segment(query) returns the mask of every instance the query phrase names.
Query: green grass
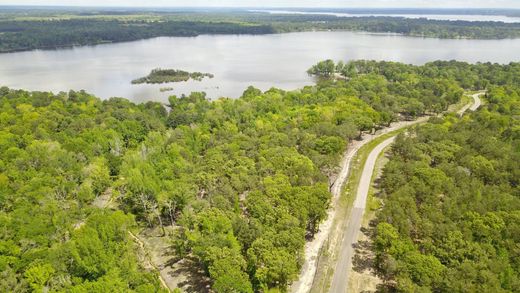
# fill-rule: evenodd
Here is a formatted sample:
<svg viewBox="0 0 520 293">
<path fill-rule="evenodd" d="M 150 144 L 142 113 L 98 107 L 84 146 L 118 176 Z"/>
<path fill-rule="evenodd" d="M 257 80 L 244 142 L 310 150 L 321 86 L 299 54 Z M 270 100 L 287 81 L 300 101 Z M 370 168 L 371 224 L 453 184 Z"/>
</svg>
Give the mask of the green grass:
<svg viewBox="0 0 520 293">
<path fill-rule="evenodd" d="M 388 146 L 380 153 L 376 161 L 375 168 L 372 176 L 368 195 L 367 199 L 366 210 L 363 219 L 362 226 L 367 226 L 374 217 L 376 211 L 381 208 L 382 204 L 382 200 L 376 197 L 377 193 L 380 191 L 375 184 L 375 182 L 380 176 L 383 169 L 385 165 L 389 160 L 386 156 L 387 153 L 392 146 Z"/>
<path fill-rule="evenodd" d="M 354 158 L 353 162 L 351 166 L 350 175 L 342 193 L 342 199 L 350 197 L 355 197 L 355 194 L 357 191 L 364 166 L 369 155 L 375 147 L 389 138 L 390 138 L 406 131 L 408 128 L 414 126 L 412 125 L 388 133 L 381 136 L 371 141 L 360 148 Z"/>
<path fill-rule="evenodd" d="M 471 102 L 472 102 L 472 98 L 469 96 L 473 94 L 472 92 L 465 92 L 462 96 L 459 102 L 448 107 L 448 112 L 452 112 L 455 113 L 461 109 L 466 105 Z"/>
</svg>

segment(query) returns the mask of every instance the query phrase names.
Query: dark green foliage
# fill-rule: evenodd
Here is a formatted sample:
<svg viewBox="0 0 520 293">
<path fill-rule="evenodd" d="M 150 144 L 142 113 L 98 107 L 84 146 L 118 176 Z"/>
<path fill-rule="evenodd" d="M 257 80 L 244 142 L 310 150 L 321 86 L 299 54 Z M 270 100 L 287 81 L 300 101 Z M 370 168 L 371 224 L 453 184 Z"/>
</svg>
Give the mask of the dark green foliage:
<svg viewBox="0 0 520 293">
<path fill-rule="evenodd" d="M 111 19 L 72 19 L 24 21 L 0 21 L 0 52 L 9 52 L 36 49 L 51 49 L 74 46 L 131 41 L 162 36 L 183 36 L 190 37 L 202 34 L 265 34 L 275 32 L 269 25 L 245 25 L 237 23 L 227 22 L 187 21 L 159 21 L 137 20 L 123 21 Z"/>
<path fill-rule="evenodd" d="M 385 203 L 379 214 L 375 242 L 378 268 L 389 284 L 400 292 L 520 292 L 520 268 L 518 244 L 520 240 L 520 191 L 519 187 L 520 161 L 520 119 L 520 84 L 504 81 L 505 86 L 492 86 L 487 95 L 488 103 L 483 109 L 459 120 L 453 117 L 436 120 L 415 129 L 407 135 L 399 137 L 392 149 L 392 158 L 383 171 L 382 186 Z"/>
<path fill-rule="evenodd" d="M 292 15 L 260 13 L 220 11 L 179 11 L 175 12 L 159 11 L 118 11 L 87 9 L 69 10 L 24 10 L 20 11 L 0 10 L 0 52 L 8 52 L 38 49 L 51 49 L 74 46 L 131 41 L 163 36 L 183 36 L 190 37 L 205 34 L 268 34 L 300 31 L 333 30 L 365 31 L 383 33 L 397 33 L 411 36 L 445 38 L 493 39 L 516 38 L 520 37 L 520 23 L 453 21 L 398 18 L 400 17 L 352 17 L 348 18 L 325 15 Z"/>
<path fill-rule="evenodd" d="M 139 78 L 132 81 L 132 84 L 139 84 L 146 83 L 150 84 L 163 83 L 178 82 L 187 81 L 191 79 L 195 80 L 200 81 L 204 78 L 213 78 L 213 75 L 209 73 L 193 72 L 192 73 L 185 71 L 179 70 L 165 69 L 153 69 L 150 74 L 145 77 Z"/>
<path fill-rule="evenodd" d="M 423 37 L 447 38 L 490 39 L 518 38 L 520 35 L 520 24 L 516 23 L 486 22 L 457 21 L 441 20 L 416 19 L 395 17 L 339 17 L 323 15 L 271 15 L 258 18 L 260 23 L 270 23 L 277 32 L 305 31 L 322 30 L 337 30 L 364 31 L 382 33 L 395 33 L 412 36 Z"/>
</svg>

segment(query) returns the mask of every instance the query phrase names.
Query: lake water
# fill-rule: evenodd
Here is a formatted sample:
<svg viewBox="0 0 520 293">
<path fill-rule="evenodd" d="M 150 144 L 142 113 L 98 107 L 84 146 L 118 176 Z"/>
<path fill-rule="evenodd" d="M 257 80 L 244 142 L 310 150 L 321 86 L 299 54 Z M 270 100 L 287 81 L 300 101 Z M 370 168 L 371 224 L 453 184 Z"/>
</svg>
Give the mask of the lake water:
<svg viewBox="0 0 520 293">
<path fill-rule="evenodd" d="M 475 22 L 476 21 L 489 21 L 509 23 L 520 23 L 520 17 L 514 17 L 502 15 L 462 14 L 407 14 L 369 13 L 352 13 L 330 12 L 309 12 L 303 11 L 281 10 L 249 10 L 252 12 L 262 12 L 272 14 L 286 14 L 309 15 L 324 15 L 342 17 L 368 17 L 372 16 L 377 17 L 395 17 L 416 19 L 423 18 L 433 20 L 465 21 Z"/>
<path fill-rule="evenodd" d="M 400 61 L 405 63 L 420 64 L 435 60 L 458 60 L 472 62 L 489 62 L 507 63 L 520 60 L 520 39 L 492 40 L 456 40 L 407 37 L 398 35 L 345 32 L 307 32 L 256 36 L 248 35 L 231 35 L 187 37 L 164 37 L 125 43 L 99 45 L 47 51 L 34 51 L 4 54 L 0 54 L 0 85 L 31 90 L 62 91 L 83 89 L 102 98 L 125 97 L 137 102 L 152 100 L 166 102 L 168 95 L 204 91 L 213 99 L 222 96 L 239 97 L 250 84 L 265 91 L 273 86 L 289 90 L 312 84 L 313 80 L 306 74 L 306 70 L 318 61 L 330 58 L 336 60 L 368 59 Z M 157 67 L 214 73 L 215 79 L 158 85 L 132 85 L 130 80 L 147 75 L 149 71 Z M 159 92 L 160 87 L 174 87 L 172 92 Z"/>
</svg>

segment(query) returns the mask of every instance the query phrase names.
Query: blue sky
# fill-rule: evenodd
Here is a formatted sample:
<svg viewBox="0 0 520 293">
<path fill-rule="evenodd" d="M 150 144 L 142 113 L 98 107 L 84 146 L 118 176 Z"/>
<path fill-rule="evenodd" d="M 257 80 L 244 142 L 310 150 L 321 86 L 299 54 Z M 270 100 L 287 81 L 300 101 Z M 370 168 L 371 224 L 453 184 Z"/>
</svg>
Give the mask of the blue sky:
<svg viewBox="0 0 520 293">
<path fill-rule="evenodd" d="M 238 7 L 328 7 L 393 7 L 397 8 L 408 7 L 441 8 L 520 8 L 520 0 L 277 0 L 188 0 L 48 0 L 44 1 L 38 0 L 0 0 L 0 5 L 56 5 L 79 6 L 138 6 L 149 7 L 153 6 L 166 7 L 184 7 L 188 6 L 193 7 L 197 6 Z"/>
</svg>

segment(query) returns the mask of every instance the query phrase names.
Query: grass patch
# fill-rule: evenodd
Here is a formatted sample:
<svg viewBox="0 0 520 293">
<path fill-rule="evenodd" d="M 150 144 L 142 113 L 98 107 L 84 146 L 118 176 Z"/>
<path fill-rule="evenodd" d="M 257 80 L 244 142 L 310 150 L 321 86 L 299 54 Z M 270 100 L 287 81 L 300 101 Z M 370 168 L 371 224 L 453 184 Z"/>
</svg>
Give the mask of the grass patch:
<svg viewBox="0 0 520 293">
<path fill-rule="evenodd" d="M 364 215 L 363 220 L 362 226 L 367 226 L 374 217 L 376 211 L 382 207 L 382 200 L 375 195 L 380 191 L 378 187 L 376 187 L 375 182 L 382 174 L 383 169 L 385 165 L 389 160 L 386 156 L 387 152 L 390 150 L 391 146 L 386 147 L 379 155 L 376 161 L 374 172 L 373 172 L 367 199 L 366 210 Z"/>
<path fill-rule="evenodd" d="M 465 92 L 462 96 L 459 102 L 455 104 L 450 105 L 448 108 L 448 112 L 453 112 L 455 113 L 462 109 L 462 108 L 470 103 L 472 103 L 473 100 L 471 96 L 474 93 L 472 92 Z"/>
</svg>

